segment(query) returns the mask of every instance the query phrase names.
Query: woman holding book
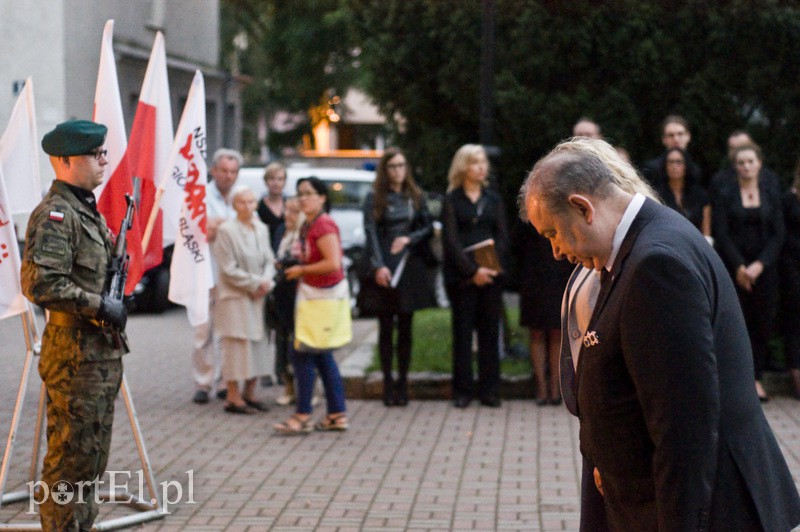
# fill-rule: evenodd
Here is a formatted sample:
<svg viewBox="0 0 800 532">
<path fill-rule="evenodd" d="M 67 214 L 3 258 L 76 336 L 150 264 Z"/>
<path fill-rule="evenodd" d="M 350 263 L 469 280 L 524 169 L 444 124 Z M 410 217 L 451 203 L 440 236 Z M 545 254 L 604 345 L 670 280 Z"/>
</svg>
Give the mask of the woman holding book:
<svg viewBox="0 0 800 532">
<path fill-rule="evenodd" d="M 484 406 L 500 407 L 499 335 L 502 306 L 501 274 L 505 267 L 508 244 L 508 233 L 504 206 L 499 193 L 486 187 L 489 168 L 487 157 L 483 146 L 468 144 L 459 148 L 452 161 L 448 176 L 449 185 L 443 208 L 444 279 L 452 313 L 453 359 L 453 397 L 455 407 L 466 408 L 476 395 Z M 475 329 L 478 335 L 478 361 L 479 375 L 476 391 L 472 368 L 472 334 Z"/>
<path fill-rule="evenodd" d="M 379 323 L 379 349 L 383 379 L 383 401 L 386 406 L 405 406 L 408 402 L 408 388 L 407 379 L 411 356 L 413 311 L 436 305 L 429 259 L 429 241 L 433 233 L 432 218 L 426 206 L 422 192 L 413 179 L 409 165 L 403 153 L 396 149 L 388 149 L 380 159 L 372 191 L 365 199 L 363 210 L 366 238 L 365 261 L 367 270 L 359 303 L 363 313 L 377 315 Z M 397 381 L 393 377 L 392 368 L 395 351 L 397 358 Z M 397 345 L 393 346 L 394 329 L 397 328 Z"/>
</svg>

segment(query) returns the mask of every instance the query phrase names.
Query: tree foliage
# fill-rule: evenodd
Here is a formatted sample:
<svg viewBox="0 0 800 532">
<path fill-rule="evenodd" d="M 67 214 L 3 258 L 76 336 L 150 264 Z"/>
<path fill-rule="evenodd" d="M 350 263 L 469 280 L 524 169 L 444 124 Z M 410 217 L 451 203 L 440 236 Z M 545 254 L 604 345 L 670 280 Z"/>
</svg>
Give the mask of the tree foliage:
<svg viewBox="0 0 800 532">
<path fill-rule="evenodd" d="M 235 48 L 233 41 L 241 32 L 247 36 L 247 48 L 238 52 L 241 72 L 251 78 L 243 92 L 243 105 L 245 120 L 249 122 L 249 139 L 253 138 L 256 118 L 263 112 L 270 118 L 278 111 L 305 114 L 330 90 L 343 94 L 345 89 L 353 84 L 356 71 L 353 67 L 354 35 L 351 31 L 350 11 L 342 0 L 225 0 L 222 5 L 222 31 L 223 53 L 230 54 Z M 311 122 L 305 121 L 295 130 L 271 136 L 271 140 L 290 145 L 296 144 L 301 135 L 310 131 Z"/>
<path fill-rule="evenodd" d="M 795 4 L 760 1 L 701 2 L 621 1 L 616 2 L 496 0 L 495 96 L 496 102 L 496 136 L 501 153 L 497 170 L 503 187 L 511 196 L 532 164 L 558 141 L 569 136 L 573 123 L 584 114 L 599 121 L 608 140 L 627 148 L 637 162 L 660 153 L 659 122 L 669 113 L 683 114 L 692 126 L 693 140 L 689 150 L 709 175 L 715 171 L 722 161 L 728 132 L 746 127 L 764 147 L 768 164 L 786 173 L 795 162 L 800 135 L 800 108 L 797 104 L 800 75 L 800 12 Z M 353 18 L 362 48 L 365 87 L 389 116 L 403 116 L 404 128 L 398 127 L 397 141 L 418 165 L 425 184 L 442 189 L 450 159 L 458 145 L 479 139 L 480 3 L 436 0 L 362 0 L 353 5 Z"/>
<path fill-rule="evenodd" d="M 734 129 L 746 128 L 765 149 L 766 163 L 787 177 L 800 151 L 800 9 L 796 3 L 767 0 L 688 1 L 620 0 L 614 2 L 535 0 L 495 0 L 495 137 L 501 151 L 495 168 L 509 200 L 534 162 L 560 140 L 569 136 L 575 120 L 586 114 L 600 123 L 608 140 L 627 149 L 637 162 L 660 154 L 659 122 L 669 113 L 685 115 L 692 127 L 691 153 L 709 176 L 723 163 L 726 136 Z M 362 86 L 393 124 L 394 143 L 406 150 L 426 188 L 444 190 L 451 156 L 461 144 L 479 141 L 481 2 L 456 0 L 226 0 L 238 32 L 244 27 L 254 41 L 243 68 L 255 79 L 246 94 L 249 108 L 307 110 L 329 86 L 341 90 L 350 83 Z"/>
</svg>

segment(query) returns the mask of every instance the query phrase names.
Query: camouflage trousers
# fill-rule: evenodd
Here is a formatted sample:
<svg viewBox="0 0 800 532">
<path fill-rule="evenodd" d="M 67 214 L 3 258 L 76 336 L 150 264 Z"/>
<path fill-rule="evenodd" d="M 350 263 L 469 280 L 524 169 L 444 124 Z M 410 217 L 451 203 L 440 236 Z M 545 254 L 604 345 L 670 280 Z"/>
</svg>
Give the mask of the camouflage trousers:
<svg viewBox="0 0 800 532">
<path fill-rule="evenodd" d="M 42 481 L 49 487 L 50 495 L 39 507 L 41 525 L 44 531 L 90 530 L 98 512 L 92 484 L 88 482 L 102 477 L 108 464 L 115 401 L 122 379 L 122 359 L 79 362 L 52 357 L 43 357 L 39 364 L 39 373 L 46 387 L 49 400 L 47 406 L 47 450 L 42 471 Z M 70 501 L 62 502 L 54 491 L 59 481 L 67 481 L 75 491 Z M 86 482 L 81 490 L 77 483 Z"/>
</svg>

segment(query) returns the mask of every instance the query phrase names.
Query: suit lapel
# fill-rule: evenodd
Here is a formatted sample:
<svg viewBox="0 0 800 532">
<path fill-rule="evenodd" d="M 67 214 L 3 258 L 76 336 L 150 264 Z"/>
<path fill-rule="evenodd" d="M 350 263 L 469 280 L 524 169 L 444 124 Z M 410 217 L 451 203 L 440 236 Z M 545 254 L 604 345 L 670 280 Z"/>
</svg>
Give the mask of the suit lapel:
<svg viewBox="0 0 800 532">
<path fill-rule="evenodd" d="M 601 289 L 589 323 L 590 328 L 594 325 L 603 308 L 621 273 L 625 261 L 642 229 L 650 220 L 653 216 L 655 212 L 656 203 L 650 199 L 646 199 L 639 212 L 634 219 L 626 235 L 621 244 L 610 273 L 610 278 Z"/>
</svg>

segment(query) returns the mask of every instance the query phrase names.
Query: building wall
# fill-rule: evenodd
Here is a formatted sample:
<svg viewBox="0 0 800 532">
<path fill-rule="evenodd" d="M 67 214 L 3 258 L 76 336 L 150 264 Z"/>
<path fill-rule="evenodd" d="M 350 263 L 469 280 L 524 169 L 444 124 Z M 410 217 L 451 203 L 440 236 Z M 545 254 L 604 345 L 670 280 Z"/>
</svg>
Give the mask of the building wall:
<svg viewBox="0 0 800 532">
<path fill-rule="evenodd" d="M 223 144 L 237 149 L 241 146 L 239 84 L 221 68 L 219 54 L 219 0 L 0 0 L 0 32 L 4 37 L 0 52 L 0 132 L 5 128 L 16 98 L 12 91 L 13 81 L 33 77 L 39 137 L 62 121 L 71 118 L 91 119 L 103 29 L 107 20 L 115 19 L 113 43 L 124 116 L 128 133 L 131 127 L 151 48 L 158 28 L 165 34 L 174 128 L 178 124 L 195 69 L 203 71 L 206 86 L 209 157 Z M 54 177 L 46 156 L 41 154 L 42 182 L 49 183 Z"/>
<path fill-rule="evenodd" d="M 0 0 L 0 35 L 4 36 L 0 50 L 0 135 L 4 131 L 17 98 L 13 91 L 14 83 L 32 77 L 37 118 L 37 129 L 40 137 L 63 119 L 63 110 L 65 106 L 65 87 L 66 79 L 65 56 L 66 52 L 63 20 L 64 4 L 62 0 Z M 40 164 L 43 181 L 48 182 L 54 177 L 46 155 L 41 152 Z M 41 16 L 44 11 L 49 16 Z"/>
</svg>

